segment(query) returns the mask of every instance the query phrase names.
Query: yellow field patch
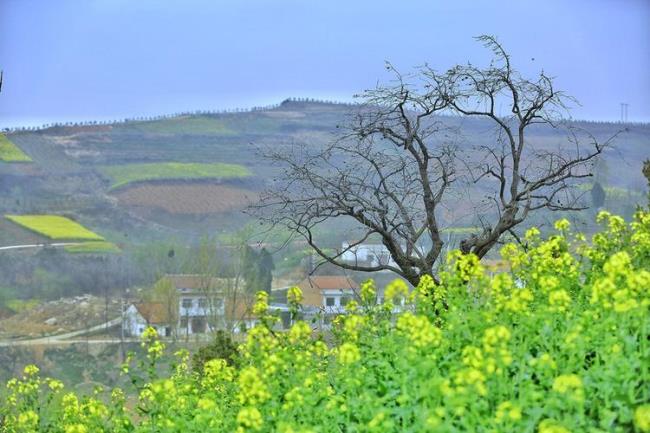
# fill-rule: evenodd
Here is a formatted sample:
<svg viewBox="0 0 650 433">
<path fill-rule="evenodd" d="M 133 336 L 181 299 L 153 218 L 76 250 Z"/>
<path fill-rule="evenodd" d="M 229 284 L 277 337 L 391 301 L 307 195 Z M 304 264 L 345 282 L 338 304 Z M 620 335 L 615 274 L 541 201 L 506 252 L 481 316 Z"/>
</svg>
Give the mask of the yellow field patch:
<svg viewBox="0 0 650 433">
<path fill-rule="evenodd" d="M 68 218 L 57 215 L 6 215 L 7 219 L 27 229 L 55 240 L 91 240 L 104 241 L 103 237 L 89 230 L 80 224 Z"/>
</svg>

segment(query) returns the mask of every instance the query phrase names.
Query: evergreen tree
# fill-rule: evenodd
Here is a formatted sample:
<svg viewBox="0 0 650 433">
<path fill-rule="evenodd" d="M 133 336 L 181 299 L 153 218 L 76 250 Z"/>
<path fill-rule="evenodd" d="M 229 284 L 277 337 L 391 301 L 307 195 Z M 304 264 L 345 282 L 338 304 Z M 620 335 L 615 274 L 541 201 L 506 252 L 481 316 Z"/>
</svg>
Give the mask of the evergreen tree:
<svg viewBox="0 0 650 433">
<path fill-rule="evenodd" d="M 272 279 L 272 272 L 275 268 L 273 261 L 272 255 L 263 247 L 259 254 L 258 267 L 258 277 L 260 286 L 259 290 L 262 290 L 270 294 L 271 293 Z"/>
<path fill-rule="evenodd" d="M 244 273 L 243 271 L 245 282 L 245 291 L 248 293 L 256 293 L 259 289 L 259 276 L 258 255 L 253 248 L 248 245 L 246 245 L 243 251 L 243 256 L 242 260 Z"/>
<path fill-rule="evenodd" d="M 600 208 L 604 205 L 606 196 L 606 192 L 605 191 L 599 182 L 595 182 L 591 190 L 592 203 L 594 208 L 596 209 Z"/>
</svg>

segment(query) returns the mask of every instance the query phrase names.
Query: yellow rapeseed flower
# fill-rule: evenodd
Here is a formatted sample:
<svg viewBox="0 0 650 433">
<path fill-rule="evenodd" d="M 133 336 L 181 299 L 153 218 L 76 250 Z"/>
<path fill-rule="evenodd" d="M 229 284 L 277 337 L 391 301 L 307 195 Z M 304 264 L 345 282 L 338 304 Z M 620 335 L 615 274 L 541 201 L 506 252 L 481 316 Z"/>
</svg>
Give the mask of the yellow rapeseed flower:
<svg viewBox="0 0 650 433">
<path fill-rule="evenodd" d="M 650 404 L 645 404 L 636 408 L 634 414 L 634 422 L 636 426 L 640 431 L 645 433 L 650 432 Z"/>
<path fill-rule="evenodd" d="M 303 300 L 303 294 L 302 290 L 298 287 L 296 286 L 292 286 L 294 287 L 289 288 L 287 292 L 287 299 L 289 303 L 296 304 L 300 304 Z"/>
<path fill-rule="evenodd" d="M 347 342 L 342 344 L 337 351 L 337 357 L 340 363 L 344 365 L 352 364 L 357 362 L 361 359 L 361 355 L 359 349 L 355 344 Z"/>
<path fill-rule="evenodd" d="M 248 366 L 241 370 L 238 380 L 239 391 L 238 398 L 241 404 L 248 404 L 255 405 L 264 402 L 271 396 L 266 385 L 263 381 L 260 372 L 256 367 Z"/>
<path fill-rule="evenodd" d="M 261 414 L 257 408 L 253 407 L 244 407 L 239 410 L 236 418 L 238 426 L 237 432 L 242 433 L 248 431 L 259 431 L 262 427 L 263 423 L 263 419 Z"/>
<path fill-rule="evenodd" d="M 415 347 L 419 348 L 430 347 L 435 347 L 440 345 L 442 341 L 442 331 L 431 323 L 427 317 L 422 315 L 415 315 L 410 312 L 405 312 L 397 319 L 396 328 L 411 341 Z"/>
<path fill-rule="evenodd" d="M 581 401 L 584 399 L 584 395 L 583 384 L 581 379 L 578 375 L 574 374 L 568 374 L 564 375 L 561 375 L 555 378 L 552 387 L 553 390 L 561 394 L 567 395 L 570 398 L 576 401 Z"/>
<path fill-rule="evenodd" d="M 521 409 L 510 401 L 506 401 L 499 404 L 495 415 L 495 419 L 498 423 L 509 421 L 518 421 L 522 418 L 522 414 Z"/>
<path fill-rule="evenodd" d="M 569 294 L 566 290 L 562 289 L 557 289 L 559 290 L 554 290 L 549 293 L 548 300 L 551 311 L 560 312 L 565 312 L 569 309 L 571 302 L 571 298 Z"/>
<path fill-rule="evenodd" d="M 556 420 L 550 419 L 546 419 L 541 421 L 538 427 L 538 433 L 571 433 L 569 430 L 560 424 Z"/>
</svg>

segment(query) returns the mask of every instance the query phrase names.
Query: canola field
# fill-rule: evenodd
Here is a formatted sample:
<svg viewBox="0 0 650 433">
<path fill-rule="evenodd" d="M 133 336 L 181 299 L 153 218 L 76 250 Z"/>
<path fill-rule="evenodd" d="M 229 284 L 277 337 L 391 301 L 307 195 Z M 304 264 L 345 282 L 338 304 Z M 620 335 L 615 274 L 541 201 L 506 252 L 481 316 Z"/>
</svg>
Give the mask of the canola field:
<svg viewBox="0 0 650 433">
<path fill-rule="evenodd" d="M 0 134 L 0 161 L 11 162 L 29 162 L 33 160 L 26 154 L 17 146 L 7 138 L 4 134 Z"/>
<path fill-rule="evenodd" d="M 270 313 L 267 293 L 259 292 L 253 312 L 261 322 L 249 332 L 233 361 L 210 359 L 202 366 L 190 365 L 187 351 L 175 352 L 176 366 L 167 374 L 157 366 L 167 349 L 152 327 L 142 337 L 143 357 L 129 357 L 121 369 L 132 385 L 81 395 L 55 378 L 41 378 L 37 365 L 26 366 L 22 376 L 7 382 L 0 410 L 2 432 L 279 432 L 283 433 L 388 432 L 611 433 L 650 432 L 650 213 L 639 211 L 631 224 L 606 212 L 598 214 L 602 230 L 589 239 L 572 231 L 568 220 L 557 221 L 555 234 L 543 239 L 537 229 L 530 229 L 520 244 L 506 244 L 500 252 L 510 269 L 494 274 L 486 271 L 476 256 L 452 253 L 435 278 L 425 275 L 414 290 L 398 279 L 385 288 L 383 304 L 377 304 L 378 289 L 370 280 L 363 284 L 356 300 L 346 305 L 347 313 L 335 319 L 329 332 L 316 331 L 312 322 L 300 320 L 302 293 L 297 287 L 288 291 L 289 308 L 296 320 L 288 332 L 274 327 L 279 319 Z"/>
<path fill-rule="evenodd" d="M 246 167 L 237 164 L 215 163 L 188 163 L 166 162 L 164 163 L 154 163 L 132 164 L 113 166 L 105 166 L 101 168 L 101 172 L 112 180 L 111 189 L 119 188 L 131 183 L 156 180 L 206 179 L 228 179 L 248 177 L 252 174 Z"/>
<path fill-rule="evenodd" d="M 80 224 L 68 218 L 57 215 L 4 215 L 7 219 L 29 230 L 54 240 L 80 240 L 103 241 L 103 237 L 91 231 Z"/>
</svg>

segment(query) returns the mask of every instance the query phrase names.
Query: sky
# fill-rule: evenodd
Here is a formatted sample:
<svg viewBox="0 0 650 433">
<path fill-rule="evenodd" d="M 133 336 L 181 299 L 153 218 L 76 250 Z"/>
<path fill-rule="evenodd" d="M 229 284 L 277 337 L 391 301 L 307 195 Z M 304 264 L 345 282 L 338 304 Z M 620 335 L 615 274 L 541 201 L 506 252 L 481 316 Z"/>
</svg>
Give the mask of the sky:
<svg viewBox="0 0 650 433">
<path fill-rule="evenodd" d="M 349 101 L 354 94 L 388 79 L 383 63 L 388 60 L 404 72 L 425 62 L 440 71 L 467 61 L 480 64 L 488 59 L 488 52 L 472 38 L 481 34 L 494 34 L 510 53 L 515 67 L 530 78 L 542 69 L 556 79 L 556 86 L 581 101 L 571 114 L 578 119 L 620 120 L 620 102 L 629 103 L 629 121 L 650 121 L 650 0 L 399 0 L 176 0 L 0 0 L 0 69 L 4 69 L 4 82 L 0 98 L 0 127 L 40 124 L 57 121 L 100 120 L 197 110 L 245 107 L 277 103 L 290 96 Z"/>
</svg>

